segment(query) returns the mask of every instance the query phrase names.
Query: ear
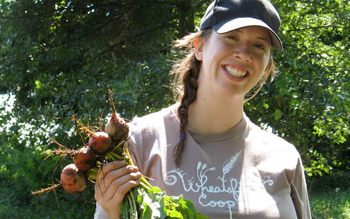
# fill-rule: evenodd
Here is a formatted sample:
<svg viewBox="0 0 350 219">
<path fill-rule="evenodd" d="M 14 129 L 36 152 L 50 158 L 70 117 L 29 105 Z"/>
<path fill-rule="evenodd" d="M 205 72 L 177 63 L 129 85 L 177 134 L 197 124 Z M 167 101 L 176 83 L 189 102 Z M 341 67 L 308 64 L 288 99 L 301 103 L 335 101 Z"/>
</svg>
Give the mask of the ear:
<svg viewBox="0 0 350 219">
<path fill-rule="evenodd" d="M 203 59 L 203 39 L 200 37 L 199 37 L 194 41 L 195 51 L 196 58 L 198 61 L 202 61 Z"/>
</svg>

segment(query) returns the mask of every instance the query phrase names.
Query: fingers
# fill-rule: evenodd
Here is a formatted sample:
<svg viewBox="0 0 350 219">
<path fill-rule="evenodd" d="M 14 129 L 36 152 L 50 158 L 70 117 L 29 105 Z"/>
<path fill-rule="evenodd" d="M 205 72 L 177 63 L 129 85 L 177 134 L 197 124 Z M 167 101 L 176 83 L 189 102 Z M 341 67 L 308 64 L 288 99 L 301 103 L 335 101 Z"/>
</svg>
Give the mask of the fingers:
<svg viewBox="0 0 350 219">
<path fill-rule="evenodd" d="M 124 198 L 127 192 L 128 192 L 133 188 L 139 185 L 140 183 L 139 178 L 141 174 L 139 172 L 137 173 L 130 173 L 129 175 L 125 175 L 117 180 L 114 180 L 107 190 L 104 194 L 106 195 L 106 199 L 110 199 L 112 203 L 113 202 L 121 202 Z"/>
<path fill-rule="evenodd" d="M 127 166 L 125 161 L 113 161 L 115 162 L 108 163 L 104 165 L 100 168 L 99 169 L 97 173 L 96 185 L 102 186 L 104 192 L 111 182 L 114 178 L 117 178 L 127 173 L 127 171 L 125 170 L 131 171 L 131 169 L 130 168 L 126 168 L 128 169 L 122 168 Z"/>
<path fill-rule="evenodd" d="M 97 176 L 95 187 L 95 198 L 103 207 L 104 203 L 113 203 L 114 207 L 118 204 L 120 204 L 124 197 L 127 192 L 131 189 L 139 185 L 139 180 L 142 175 L 138 172 L 138 168 L 134 166 L 127 166 L 125 161 L 115 161 L 110 163 L 106 164 L 98 171 Z"/>
</svg>

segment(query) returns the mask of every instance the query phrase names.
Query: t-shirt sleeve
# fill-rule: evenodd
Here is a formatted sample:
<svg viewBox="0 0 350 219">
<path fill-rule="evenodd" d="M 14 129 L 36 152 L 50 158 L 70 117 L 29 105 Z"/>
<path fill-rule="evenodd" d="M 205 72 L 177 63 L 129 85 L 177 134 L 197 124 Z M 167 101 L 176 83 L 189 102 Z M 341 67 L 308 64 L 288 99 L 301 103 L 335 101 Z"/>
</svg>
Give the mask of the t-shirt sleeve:
<svg viewBox="0 0 350 219">
<path fill-rule="evenodd" d="M 310 209 L 308 196 L 307 191 L 306 182 L 304 173 L 301 159 L 299 158 L 297 166 L 294 177 L 291 183 L 291 195 L 295 208 L 297 215 L 299 219 L 308 219 L 312 218 Z"/>
<path fill-rule="evenodd" d="M 96 202 L 96 207 L 94 217 L 94 219 L 110 219 L 106 212 L 105 211 L 99 204 L 100 203 Z"/>
</svg>

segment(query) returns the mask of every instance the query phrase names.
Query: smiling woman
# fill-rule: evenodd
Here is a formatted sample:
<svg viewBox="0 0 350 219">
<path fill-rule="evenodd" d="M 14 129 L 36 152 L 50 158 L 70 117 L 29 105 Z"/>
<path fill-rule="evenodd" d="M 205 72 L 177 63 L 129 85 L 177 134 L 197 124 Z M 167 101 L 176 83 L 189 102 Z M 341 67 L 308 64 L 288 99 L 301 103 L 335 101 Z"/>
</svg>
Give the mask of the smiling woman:
<svg viewBox="0 0 350 219">
<path fill-rule="evenodd" d="M 199 212 L 212 218 L 311 218 L 307 191 L 301 158 L 295 147 L 281 138 L 262 130 L 250 121 L 244 112 L 244 104 L 247 93 L 262 80 L 264 81 L 274 70 L 272 55 L 272 49 L 282 50 L 282 43 L 278 35 L 280 20 L 278 13 L 268 0 L 215 0 L 208 8 L 201 22 L 200 32 L 188 35 L 177 46 L 186 47 L 191 53 L 174 68 L 176 79 L 174 87 L 178 97 L 178 103 L 155 113 L 139 118 L 135 118 L 130 124 L 130 137 L 128 141 L 136 166 L 133 170 L 117 163 L 106 164 L 105 173 L 106 177 L 101 177 L 97 184 L 109 186 L 95 190 L 95 197 L 98 202 L 95 218 L 118 218 L 120 214 L 120 205 L 126 192 L 139 184 L 138 171 L 152 179 L 151 184 L 160 188 L 169 195 L 183 194 L 184 198 L 193 202 Z"/>
<path fill-rule="evenodd" d="M 206 43 L 200 38 L 198 45 L 195 49 L 196 59 L 202 62 L 202 67 L 200 73 L 199 83 L 204 84 L 199 88 L 206 88 L 203 92 L 207 91 L 209 95 L 218 95 L 219 97 L 226 94 L 232 97 L 234 96 L 244 102 L 245 95 L 255 86 L 265 72 L 270 60 L 270 47 L 271 49 L 270 37 L 267 30 L 259 27 L 248 27 L 237 30 L 231 32 L 223 34 L 212 33 Z M 266 41 L 261 39 L 269 40 Z"/>
</svg>

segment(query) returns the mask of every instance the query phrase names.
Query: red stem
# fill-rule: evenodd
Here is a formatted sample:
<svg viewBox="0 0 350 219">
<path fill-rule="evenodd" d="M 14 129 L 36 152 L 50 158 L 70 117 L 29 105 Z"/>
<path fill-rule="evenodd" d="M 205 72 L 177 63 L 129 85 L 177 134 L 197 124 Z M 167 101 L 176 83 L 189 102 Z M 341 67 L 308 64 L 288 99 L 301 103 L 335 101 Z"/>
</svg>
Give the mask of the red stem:
<svg viewBox="0 0 350 219">
<path fill-rule="evenodd" d="M 113 95 L 111 94 L 113 94 L 113 90 L 109 90 L 109 95 L 110 103 L 112 106 L 112 115 L 113 119 L 115 119 L 116 121 L 117 117 L 116 111 L 113 99 Z"/>
<path fill-rule="evenodd" d="M 60 147 L 61 147 L 67 151 L 70 151 L 70 149 L 62 145 L 53 139 L 54 138 L 49 137 L 50 141 L 51 140 Z"/>
<path fill-rule="evenodd" d="M 81 140 L 83 144 L 84 146 L 85 144 L 85 143 L 82 136 L 81 135 L 81 134 L 78 128 L 78 122 L 75 115 L 73 115 L 73 117 L 76 127 L 76 129 Z"/>
</svg>

